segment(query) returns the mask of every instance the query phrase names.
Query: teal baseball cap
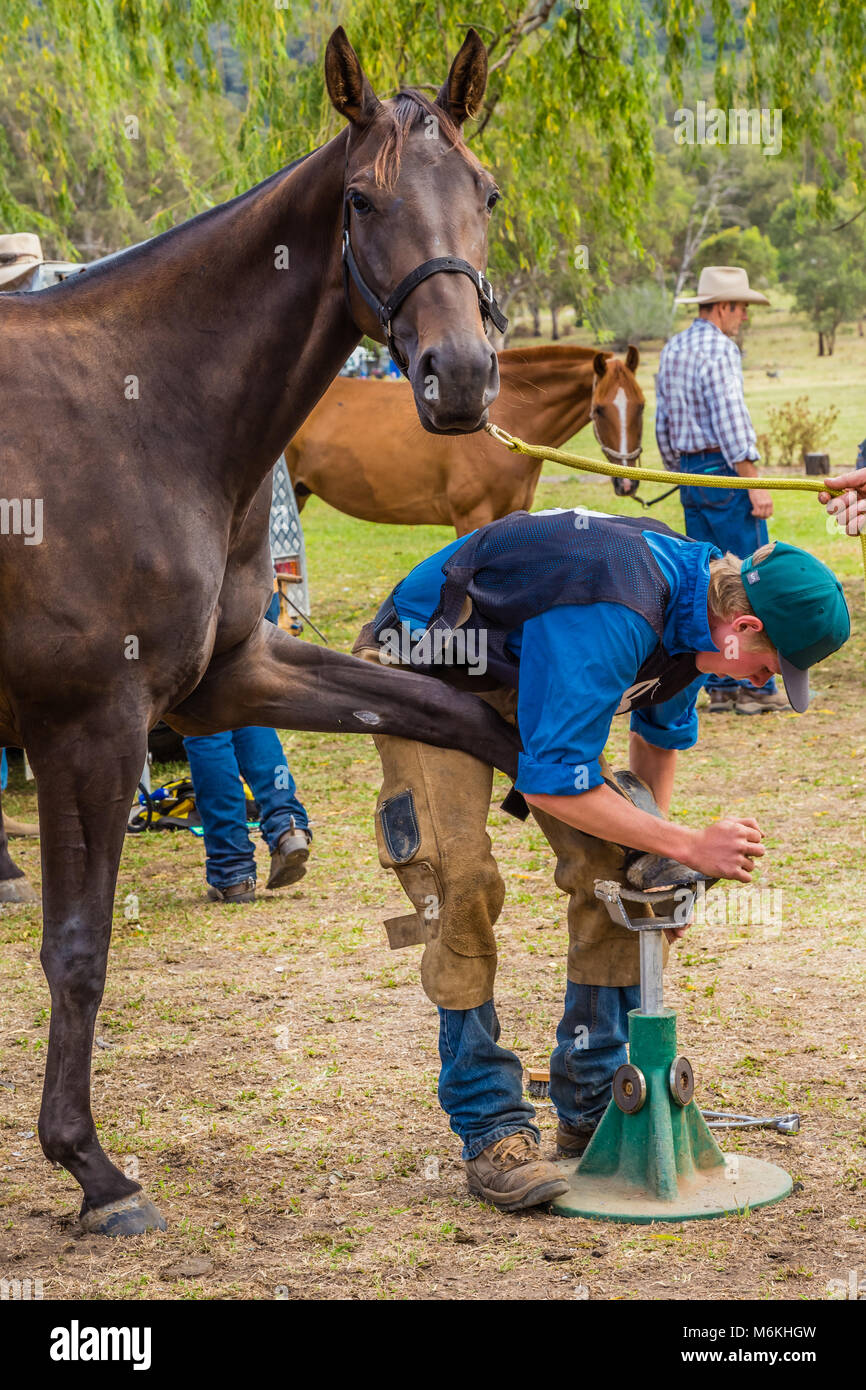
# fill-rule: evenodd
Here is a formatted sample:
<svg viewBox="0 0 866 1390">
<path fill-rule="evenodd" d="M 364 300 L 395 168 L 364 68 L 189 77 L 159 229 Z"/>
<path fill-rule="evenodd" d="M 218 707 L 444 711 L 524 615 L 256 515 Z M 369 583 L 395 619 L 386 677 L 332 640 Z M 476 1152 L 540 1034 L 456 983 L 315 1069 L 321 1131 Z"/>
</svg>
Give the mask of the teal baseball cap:
<svg viewBox="0 0 866 1390">
<path fill-rule="evenodd" d="M 808 669 L 842 647 L 850 635 L 850 615 L 840 583 L 831 570 L 809 552 L 783 542 L 775 542 L 769 554 L 756 564 L 752 555 L 741 564 L 741 572 L 750 606 L 763 623 L 766 634 L 777 650 L 788 700 L 794 710 L 802 714 L 808 707 L 810 695 Z"/>
</svg>

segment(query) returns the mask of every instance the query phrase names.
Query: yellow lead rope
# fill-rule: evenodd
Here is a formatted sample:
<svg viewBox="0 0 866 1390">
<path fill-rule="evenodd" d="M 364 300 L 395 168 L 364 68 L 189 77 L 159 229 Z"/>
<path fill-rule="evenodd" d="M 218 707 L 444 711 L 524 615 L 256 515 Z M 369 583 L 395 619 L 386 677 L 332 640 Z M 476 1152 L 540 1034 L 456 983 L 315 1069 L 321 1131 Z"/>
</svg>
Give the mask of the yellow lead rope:
<svg viewBox="0 0 866 1390">
<path fill-rule="evenodd" d="M 817 478 L 795 478 L 789 479 L 750 477 L 731 477 L 723 475 L 682 473 L 659 469 L 637 468 L 597 461 L 584 456 L 545 446 L 530 445 L 491 422 L 484 427 L 491 436 L 510 450 L 536 459 L 553 461 L 575 469 L 607 476 L 662 483 L 668 485 L 725 488 L 783 490 L 810 492 L 833 491 Z M 865 584 L 866 580 L 866 530 L 860 534 Z"/>
</svg>

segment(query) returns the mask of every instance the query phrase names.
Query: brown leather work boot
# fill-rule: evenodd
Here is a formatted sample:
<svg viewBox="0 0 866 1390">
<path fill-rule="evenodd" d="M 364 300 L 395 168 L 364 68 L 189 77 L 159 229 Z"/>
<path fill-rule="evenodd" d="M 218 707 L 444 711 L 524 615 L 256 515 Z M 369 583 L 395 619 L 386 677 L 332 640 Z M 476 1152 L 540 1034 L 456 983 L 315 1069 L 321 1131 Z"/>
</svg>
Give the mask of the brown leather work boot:
<svg viewBox="0 0 866 1390">
<path fill-rule="evenodd" d="M 767 692 L 762 690 L 750 690 L 744 687 L 739 687 L 736 698 L 735 711 L 738 715 L 751 715 L 769 712 L 789 711 L 791 707 L 784 691 Z"/>
<path fill-rule="evenodd" d="M 726 687 L 717 687 L 709 689 L 709 713 L 731 712 L 735 711 L 737 700 L 737 690 Z"/>
<path fill-rule="evenodd" d="M 291 828 L 283 833 L 271 858 L 271 871 L 266 887 L 272 889 L 288 886 L 300 880 L 306 874 L 306 862 L 309 858 L 312 835 L 306 828 L 296 828 L 293 820 Z"/>
<path fill-rule="evenodd" d="M 557 1159 L 570 1159 L 582 1156 L 589 1144 L 594 1134 L 594 1128 L 575 1129 L 559 1120 L 555 1138 L 556 1143 Z"/>
<path fill-rule="evenodd" d="M 484 1150 L 475 1159 L 465 1162 L 469 1192 L 505 1212 L 515 1212 L 549 1201 L 565 1192 L 569 1185 L 554 1162 L 542 1159 L 537 1141 L 531 1133 L 521 1130 L 501 1139 Z"/>
<path fill-rule="evenodd" d="M 208 887 L 207 896 L 210 901 L 233 903 L 249 903 L 255 901 L 255 893 L 256 881 L 254 877 L 250 877 L 221 889 L 212 885 Z"/>
</svg>

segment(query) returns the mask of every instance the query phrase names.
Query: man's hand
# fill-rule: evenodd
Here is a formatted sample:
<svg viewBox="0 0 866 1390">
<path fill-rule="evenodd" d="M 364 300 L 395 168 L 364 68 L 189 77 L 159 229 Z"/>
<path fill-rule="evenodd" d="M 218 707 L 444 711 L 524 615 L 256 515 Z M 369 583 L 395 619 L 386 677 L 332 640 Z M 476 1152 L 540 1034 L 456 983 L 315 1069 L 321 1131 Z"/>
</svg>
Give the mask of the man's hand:
<svg viewBox="0 0 866 1390">
<path fill-rule="evenodd" d="M 762 833 L 756 821 L 750 818 L 724 820 L 700 829 L 683 826 L 644 812 L 603 784 L 578 795 L 524 794 L 528 804 L 596 838 L 676 860 L 710 877 L 750 882 L 754 858 L 763 856 Z"/>
<path fill-rule="evenodd" d="M 766 854 L 762 843 L 763 833 L 755 820 L 750 817 L 737 820 L 725 819 L 690 833 L 692 843 L 682 861 L 709 877 L 722 877 L 746 883 L 751 882 L 755 859 Z"/>
<path fill-rule="evenodd" d="M 838 525 L 850 535 L 858 535 L 866 530 L 866 469 L 859 469 L 850 473 L 833 478 L 827 478 L 827 487 L 834 490 L 849 489 L 837 497 L 831 497 L 830 493 L 822 491 L 818 495 L 819 501 L 826 507 L 828 514 L 835 517 Z"/>
<path fill-rule="evenodd" d="M 748 489 L 751 506 L 751 513 L 753 517 L 760 519 L 767 519 L 773 515 L 773 499 L 770 491 L 763 489 Z"/>
</svg>

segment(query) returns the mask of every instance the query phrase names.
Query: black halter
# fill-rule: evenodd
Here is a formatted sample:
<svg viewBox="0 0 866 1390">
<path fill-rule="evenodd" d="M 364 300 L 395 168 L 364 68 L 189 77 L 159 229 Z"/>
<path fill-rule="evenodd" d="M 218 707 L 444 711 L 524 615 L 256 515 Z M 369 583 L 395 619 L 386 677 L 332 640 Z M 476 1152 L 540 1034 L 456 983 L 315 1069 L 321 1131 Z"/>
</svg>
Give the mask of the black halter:
<svg viewBox="0 0 866 1390">
<path fill-rule="evenodd" d="M 392 331 L 392 318 L 413 289 L 430 276 L 439 272 L 462 273 L 471 279 L 477 293 L 482 320 L 490 319 L 498 330 L 504 333 L 508 322 L 497 304 L 492 286 L 487 278 L 467 261 L 451 256 L 432 258 L 406 275 L 383 303 L 366 283 L 360 271 L 350 243 L 350 204 L 348 196 L 344 196 L 344 209 L 342 247 L 343 278 L 346 297 L 349 303 L 349 275 L 351 275 L 362 297 L 376 316 L 385 333 L 388 349 L 393 360 L 403 374 L 408 380 L 408 362 L 396 348 Z"/>
</svg>

